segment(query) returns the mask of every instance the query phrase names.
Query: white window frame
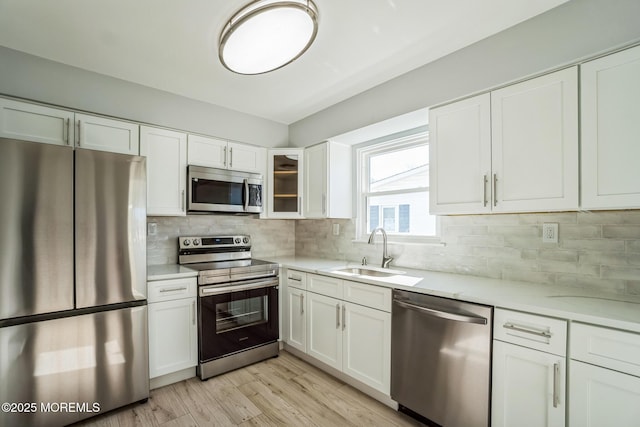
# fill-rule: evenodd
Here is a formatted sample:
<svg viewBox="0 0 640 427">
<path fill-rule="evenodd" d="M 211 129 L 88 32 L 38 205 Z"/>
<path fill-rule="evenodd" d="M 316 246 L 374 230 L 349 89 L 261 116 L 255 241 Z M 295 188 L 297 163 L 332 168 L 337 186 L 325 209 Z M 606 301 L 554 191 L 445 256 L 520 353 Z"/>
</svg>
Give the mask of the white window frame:
<svg viewBox="0 0 640 427">
<path fill-rule="evenodd" d="M 369 157 L 388 152 L 397 151 L 419 145 L 428 144 L 428 131 L 426 126 L 414 129 L 364 143 L 354 147 L 356 195 L 355 205 L 356 219 L 356 241 L 367 241 L 369 234 L 367 227 L 368 211 L 367 198 L 374 196 L 429 192 L 428 186 L 409 189 L 374 192 L 369 192 Z M 387 233 L 389 242 L 406 243 L 431 243 L 440 244 L 440 221 L 436 215 L 436 234 L 433 236 Z M 380 220 L 382 225 L 382 210 L 380 210 Z M 395 213 L 398 215 L 398 208 Z"/>
</svg>

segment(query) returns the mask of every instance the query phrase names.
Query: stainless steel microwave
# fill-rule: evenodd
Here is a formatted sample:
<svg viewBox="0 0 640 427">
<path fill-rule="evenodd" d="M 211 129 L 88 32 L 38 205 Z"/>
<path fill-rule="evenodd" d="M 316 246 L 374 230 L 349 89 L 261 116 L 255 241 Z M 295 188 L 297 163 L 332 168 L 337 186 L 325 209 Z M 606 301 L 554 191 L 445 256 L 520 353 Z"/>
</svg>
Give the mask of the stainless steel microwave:
<svg viewBox="0 0 640 427">
<path fill-rule="evenodd" d="M 189 212 L 224 212 L 247 213 L 262 213 L 262 199 L 263 182 L 261 174 L 234 171 L 189 165 L 187 169 L 188 184 L 187 208 Z"/>
</svg>

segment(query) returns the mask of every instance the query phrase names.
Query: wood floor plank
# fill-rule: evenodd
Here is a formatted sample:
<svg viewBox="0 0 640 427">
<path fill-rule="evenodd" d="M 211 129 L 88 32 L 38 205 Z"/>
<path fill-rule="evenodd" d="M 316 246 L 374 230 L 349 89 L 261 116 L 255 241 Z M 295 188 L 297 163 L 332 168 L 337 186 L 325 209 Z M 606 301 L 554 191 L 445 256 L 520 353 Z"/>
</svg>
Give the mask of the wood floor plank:
<svg viewBox="0 0 640 427">
<path fill-rule="evenodd" d="M 184 427 L 289 426 L 309 426 L 324 427 L 328 426 L 405 427 L 422 426 L 417 421 L 388 407 L 289 353 L 282 351 L 279 356 L 205 381 L 193 378 L 151 391 L 150 400 L 144 404 L 134 404 L 79 423 L 73 427 Z"/>
</svg>

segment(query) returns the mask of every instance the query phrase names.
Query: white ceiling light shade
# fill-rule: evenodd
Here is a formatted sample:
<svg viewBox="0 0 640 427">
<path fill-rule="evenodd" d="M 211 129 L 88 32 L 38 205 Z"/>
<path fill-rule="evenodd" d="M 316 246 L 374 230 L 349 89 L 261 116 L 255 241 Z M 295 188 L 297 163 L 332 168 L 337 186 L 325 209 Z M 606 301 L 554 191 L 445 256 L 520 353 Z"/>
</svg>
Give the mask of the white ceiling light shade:
<svg viewBox="0 0 640 427">
<path fill-rule="evenodd" d="M 318 27 L 318 13 L 316 5 L 310 0 L 289 0 L 285 1 L 267 0 L 258 0 L 249 4 L 239 11 L 226 23 L 219 40 L 219 57 L 223 65 L 231 71 L 241 74 L 260 74 L 275 70 L 284 66 L 295 60 L 305 52 L 313 42 L 316 36 Z"/>
</svg>

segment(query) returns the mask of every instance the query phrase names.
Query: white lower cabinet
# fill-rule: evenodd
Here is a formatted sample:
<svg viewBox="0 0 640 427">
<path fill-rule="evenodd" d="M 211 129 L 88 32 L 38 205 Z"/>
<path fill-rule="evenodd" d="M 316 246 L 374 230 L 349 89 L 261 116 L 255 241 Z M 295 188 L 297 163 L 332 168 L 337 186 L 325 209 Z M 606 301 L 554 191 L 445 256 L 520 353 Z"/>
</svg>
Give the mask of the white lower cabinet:
<svg viewBox="0 0 640 427">
<path fill-rule="evenodd" d="M 571 357 L 569 368 L 570 395 L 569 422 L 571 427 L 594 426 L 640 427 L 640 334 L 574 322 L 571 327 Z"/>
<path fill-rule="evenodd" d="M 390 393 L 391 318 L 391 289 L 362 283 L 341 280 L 337 278 L 288 270 L 285 303 L 285 314 L 284 341 L 288 346 L 305 353 L 323 364 L 331 367 L 386 395 Z"/>
<path fill-rule="evenodd" d="M 570 394 L 571 398 L 569 415 L 570 425 L 575 427 L 592 426 L 636 427 L 640 425 L 640 378 L 600 367 L 572 360 L 570 375 Z"/>
<path fill-rule="evenodd" d="M 564 427 L 566 423 L 567 400 L 566 395 L 566 374 L 567 322 L 563 320 L 497 308 L 494 312 L 494 328 L 492 382 L 492 401 L 491 418 L 493 427 Z"/>
<path fill-rule="evenodd" d="M 196 278 L 156 281 L 148 283 L 149 299 L 148 313 L 149 341 L 149 373 L 151 379 L 197 366 L 197 329 Z"/>
<path fill-rule="evenodd" d="M 563 357 L 499 341 L 494 341 L 493 353 L 492 410 L 492 426 L 512 426 L 531 427 L 546 426 L 560 427 L 565 425 L 565 411 L 566 407 L 564 399 L 560 399 L 560 394 L 565 388 L 565 362 Z"/>
</svg>

